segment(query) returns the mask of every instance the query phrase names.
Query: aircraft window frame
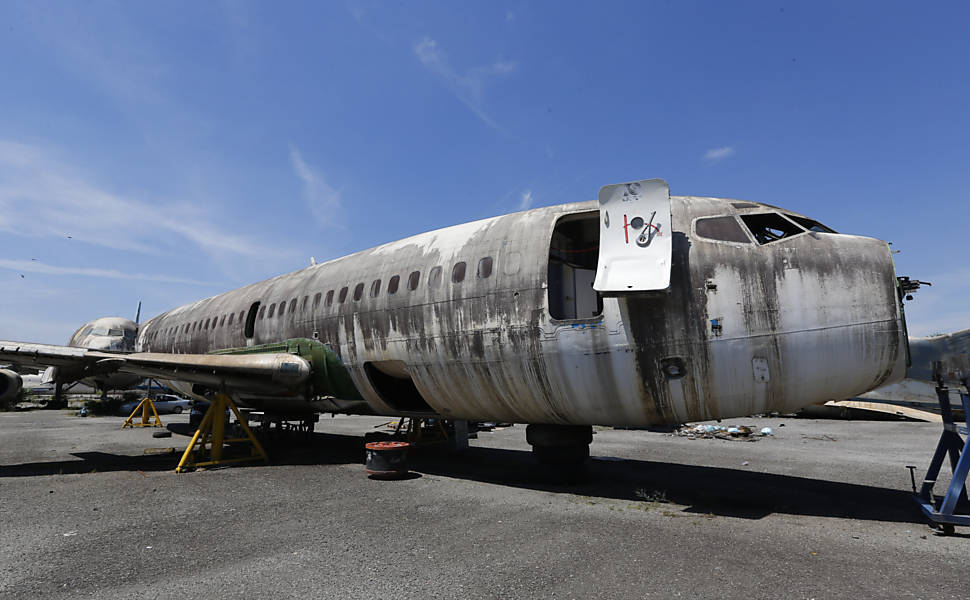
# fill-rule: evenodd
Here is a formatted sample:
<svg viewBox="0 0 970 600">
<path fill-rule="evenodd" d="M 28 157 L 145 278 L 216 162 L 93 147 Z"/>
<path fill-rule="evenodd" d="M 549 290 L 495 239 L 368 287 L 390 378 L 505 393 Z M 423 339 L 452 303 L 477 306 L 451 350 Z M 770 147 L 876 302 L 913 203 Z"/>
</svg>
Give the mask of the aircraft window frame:
<svg viewBox="0 0 970 600">
<path fill-rule="evenodd" d="M 244 337 L 247 339 L 252 339 L 255 334 L 255 325 L 258 318 L 262 319 L 262 309 L 266 308 L 261 302 L 257 300 L 250 305 L 248 311 L 241 311 L 240 316 L 240 323 L 244 325 Z M 245 322 L 243 320 L 243 315 L 246 314 Z"/>
<path fill-rule="evenodd" d="M 227 315 L 223 314 L 220 320 L 220 327 L 224 326 L 226 321 Z"/>
<path fill-rule="evenodd" d="M 817 221 L 816 220 L 791 214 L 783 213 L 783 215 L 801 226 L 810 232 L 821 233 L 837 233 L 836 231 Z"/>
<path fill-rule="evenodd" d="M 288 309 L 288 313 L 291 314 L 295 311 L 297 302 L 297 298 L 292 298 L 290 302 Z"/>
<path fill-rule="evenodd" d="M 228 315 L 228 326 L 232 326 L 232 325 L 234 321 L 235 313 L 233 312 Z"/>
<path fill-rule="evenodd" d="M 266 306 L 264 305 L 260 307 L 258 318 L 259 320 L 263 320 L 265 315 L 266 310 Z"/>
<path fill-rule="evenodd" d="M 453 266 L 451 278 L 453 283 L 458 284 L 464 281 L 465 275 L 466 275 L 467 265 L 464 261 L 459 261 Z"/>
<path fill-rule="evenodd" d="M 275 302 L 270 305 L 269 310 L 267 315 L 267 319 L 272 319 L 274 316 L 277 303 L 276 304 Z"/>
<path fill-rule="evenodd" d="M 363 296 L 364 285 L 365 284 L 361 282 L 356 285 L 354 289 L 353 296 L 354 301 L 356 302 L 360 301 Z"/>
<path fill-rule="evenodd" d="M 778 212 L 764 212 L 738 215 L 745 227 L 759 245 L 765 245 L 792 238 L 807 231 Z M 785 230 L 773 225 L 789 225 Z M 783 233 L 778 236 L 775 231 Z M 759 220 L 765 222 L 759 224 Z"/>
<path fill-rule="evenodd" d="M 379 296 L 381 287 L 381 279 L 377 279 L 372 282 L 370 290 L 370 297 L 375 298 Z"/>
<path fill-rule="evenodd" d="M 209 318 L 207 318 L 204 323 L 202 327 L 202 329 L 207 330 L 209 329 L 209 327 L 211 319 Z"/>
<path fill-rule="evenodd" d="M 387 290 L 387 294 L 396 294 L 398 290 L 400 281 L 400 275 L 393 275 L 389 280 Z"/>
<path fill-rule="evenodd" d="M 278 317 L 282 317 L 286 312 L 286 308 L 287 302 L 284 298 L 284 300 L 280 302 L 278 307 L 277 314 Z"/>
<path fill-rule="evenodd" d="M 325 306 L 328 307 L 332 306 L 333 302 L 334 292 L 334 290 L 329 290 L 326 295 L 326 297 Z"/>
<path fill-rule="evenodd" d="M 491 256 L 487 256 L 480 259 L 477 270 L 477 277 L 480 279 L 485 279 L 489 278 L 493 271 L 493 259 Z"/>
<path fill-rule="evenodd" d="M 302 300 L 301 305 L 301 312 L 305 311 L 308 303 L 309 297 L 309 295 L 305 295 Z"/>
<path fill-rule="evenodd" d="M 246 321 L 244 321 L 245 312 L 247 311 L 241 311 L 240 314 L 240 316 L 237 322 L 240 324 L 242 324 Z"/>
<path fill-rule="evenodd" d="M 408 291 L 415 291 L 420 284 L 421 274 L 420 270 L 415 270 L 410 273 L 408 278 L 407 287 Z"/>
<path fill-rule="evenodd" d="M 441 283 L 442 275 L 442 267 L 439 265 L 432 268 L 429 273 L 428 280 L 428 285 L 429 289 L 435 289 L 439 287 Z"/>
<path fill-rule="evenodd" d="M 723 242 L 750 245 L 754 242 L 750 234 L 749 229 L 740 222 L 735 215 L 713 215 L 709 216 L 695 218 L 693 226 L 695 236 L 704 240 L 718 242 Z M 723 229 L 715 231 L 701 231 L 698 226 L 713 221 L 732 222 L 736 229 L 733 233 L 739 234 L 742 239 L 731 239 Z"/>
<path fill-rule="evenodd" d="M 322 297 L 323 296 L 322 292 L 318 292 L 314 294 L 314 296 L 312 305 L 312 309 L 315 310 L 318 308 L 321 303 Z"/>
<path fill-rule="evenodd" d="M 338 302 L 341 304 L 345 303 L 349 289 L 348 286 L 343 286 L 340 290 L 338 297 Z"/>
</svg>

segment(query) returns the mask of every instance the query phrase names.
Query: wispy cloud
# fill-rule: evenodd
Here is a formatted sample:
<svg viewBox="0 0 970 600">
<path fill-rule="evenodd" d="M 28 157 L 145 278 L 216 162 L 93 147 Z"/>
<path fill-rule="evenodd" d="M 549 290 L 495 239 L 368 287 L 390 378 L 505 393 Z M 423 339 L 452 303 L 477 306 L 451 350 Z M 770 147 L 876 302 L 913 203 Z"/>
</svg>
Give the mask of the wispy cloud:
<svg viewBox="0 0 970 600">
<path fill-rule="evenodd" d="M 12 260 L 0 259 L 0 268 L 23 273 L 36 273 L 48 275 L 67 275 L 128 280 L 132 279 L 157 282 L 199 285 L 208 285 L 212 282 L 205 282 L 196 280 L 152 274 L 126 273 L 110 269 L 56 266 L 37 261 Z"/>
<path fill-rule="evenodd" d="M 303 192 L 306 203 L 311 213 L 320 225 L 330 227 L 340 227 L 334 216 L 342 209 L 341 194 L 326 182 L 322 174 L 306 163 L 301 154 L 295 147 L 290 149 L 290 160 L 294 171 L 303 184 Z"/>
<path fill-rule="evenodd" d="M 707 150 L 704 156 L 705 159 L 711 162 L 717 162 L 727 158 L 735 154 L 735 148 L 732 146 L 724 146 Z"/>
<path fill-rule="evenodd" d="M 481 120 L 489 126 L 505 133 L 504 129 L 486 112 L 484 105 L 484 95 L 486 84 L 495 79 L 513 73 L 517 68 L 517 64 L 513 61 L 498 60 L 490 64 L 471 68 L 462 73 L 452 66 L 436 40 L 429 37 L 425 37 L 415 43 L 413 50 L 419 62 L 440 79 L 453 95 L 457 98 Z"/>
<path fill-rule="evenodd" d="M 523 211 L 528 209 L 532 207 L 533 201 L 533 195 L 531 190 L 527 190 L 521 194 L 521 199 L 519 205 L 518 210 Z"/>
<path fill-rule="evenodd" d="M 213 255 L 231 254 L 249 256 L 264 255 L 268 250 L 252 240 L 226 231 L 214 224 L 215 217 L 204 209 L 190 204 L 130 198 L 105 189 L 92 182 L 93 177 L 56 158 L 54 153 L 41 148 L 12 141 L 0 140 L 0 230 L 21 236 L 65 238 L 69 236 L 75 240 L 113 249 L 159 255 L 167 241 L 173 244 L 188 241 L 194 246 Z"/>
</svg>

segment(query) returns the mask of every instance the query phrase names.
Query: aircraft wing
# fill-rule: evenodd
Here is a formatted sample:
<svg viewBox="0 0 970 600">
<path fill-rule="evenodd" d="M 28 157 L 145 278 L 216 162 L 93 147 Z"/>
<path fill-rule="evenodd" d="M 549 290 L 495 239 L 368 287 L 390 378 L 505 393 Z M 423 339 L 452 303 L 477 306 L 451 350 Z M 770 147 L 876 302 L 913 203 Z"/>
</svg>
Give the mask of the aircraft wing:
<svg viewBox="0 0 970 600">
<path fill-rule="evenodd" d="M 290 395 L 301 392 L 309 384 L 311 372 L 309 363 L 298 355 L 283 353 L 228 355 L 151 353 L 114 353 L 67 346 L 0 341 L 0 360 L 37 367 L 51 366 L 88 376 L 119 372 L 160 379 L 181 381 L 205 386 L 217 391 L 259 393 L 274 395 Z"/>
</svg>

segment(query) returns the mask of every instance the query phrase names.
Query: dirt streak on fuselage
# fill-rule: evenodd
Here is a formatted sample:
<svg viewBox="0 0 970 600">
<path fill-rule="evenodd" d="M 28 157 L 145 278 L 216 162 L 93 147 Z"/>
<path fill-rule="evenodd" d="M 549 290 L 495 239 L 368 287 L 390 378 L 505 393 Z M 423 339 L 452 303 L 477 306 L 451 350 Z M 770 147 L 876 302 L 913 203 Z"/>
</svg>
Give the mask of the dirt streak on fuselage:
<svg viewBox="0 0 970 600">
<path fill-rule="evenodd" d="M 765 245 L 709 240 L 696 235 L 693 223 L 701 217 L 781 211 L 771 206 L 712 198 L 672 197 L 673 265 L 670 290 L 603 298 L 602 315 L 578 319 L 554 319 L 548 302 L 550 238 L 558 220 L 568 215 L 598 216 L 596 202 L 568 204 L 515 213 L 422 234 L 290 273 L 171 310 L 141 325 L 137 348 L 147 352 L 199 353 L 298 338 L 317 338 L 337 352 L 373 413 L 391 415 L 433 412 L 446 417 L 531 423 L 633 425 L 680 422 L 794 409 L 821 401 L 851 397 L 902 378 L 905 372 L 905 336 L 891 255 L 885 242 L 865 237 L 809 231 Z M 368 374 L 367 363 L 414 384 L 427 408 L 404 408 Z M 243 398 L 244 403 L 283 410 L 312 408 L 310 397 Z M 251 337 L 246 336 L 247 313 L 260 302 Z M 458 262 L 466 263 L 464 280 L 453 282 L 453 269 Z M 479 278 L 480 262 L 490 258 L 491 274 Z M 418 271 L 418 286 L 410 290 L 409 279 Z M 438 266 L 440 283 L 429 286 Z"/>
</svg>

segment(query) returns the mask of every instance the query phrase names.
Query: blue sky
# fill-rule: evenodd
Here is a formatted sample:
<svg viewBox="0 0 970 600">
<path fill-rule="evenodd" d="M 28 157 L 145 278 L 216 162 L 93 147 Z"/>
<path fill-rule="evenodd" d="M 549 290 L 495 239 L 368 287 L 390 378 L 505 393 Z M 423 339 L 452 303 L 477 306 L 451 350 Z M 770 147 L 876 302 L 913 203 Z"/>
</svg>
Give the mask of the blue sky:
<svg viewBox="0 0 970 600">
<path fill-rule="evenodd" d="M 0 2 L 0 287 L 0 338 L 63 343 L 78 325 L 102 315 L 132 316 L 139 299 L 145 316 L 274 275 L 419 232 L 530 207 L 593 199 L 603 184 L 653 177 L 666 178 L 672 193 L 721 196 L 767 202 L 805 213 L 843 232 L 872 235 L 895 243 L 898 272 L 934 282 L 907 309 L 912 334 L 970 328 L 966 177 L 970 170 L 970 9 L 966 3 L 738 2 L 463 3 L 307 2 L 22 3 Z"/>
</svg>

